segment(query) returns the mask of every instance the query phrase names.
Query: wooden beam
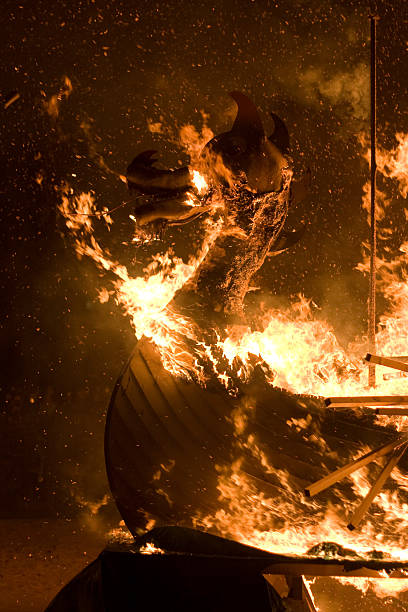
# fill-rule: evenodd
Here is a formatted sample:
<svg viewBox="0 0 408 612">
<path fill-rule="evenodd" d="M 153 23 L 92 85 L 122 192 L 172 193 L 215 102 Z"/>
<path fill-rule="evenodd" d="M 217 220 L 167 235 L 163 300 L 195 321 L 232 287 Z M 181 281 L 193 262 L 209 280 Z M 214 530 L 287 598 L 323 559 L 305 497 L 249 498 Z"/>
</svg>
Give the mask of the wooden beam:
<svg viewBox="0 0 408 612">
<path fill-rule="evenodd" d="M 273 580 L 271 581 L 270 577 L 278 574 L 285 576 L 298 576 L 317 577 L 322 576 L 353 577 L 390 578 L 397 579 L 406 578 L 408 587 L 407 570 L 405 564 L 398 564 L 398 567 L 392 567 L 388 570 L 385 565 L 381 568 L 377 568 L 371 567 L 373 562 L 367 562 L 368 567 L 363 565 L 363 561 L 355 562 L 350 561 L 346 564 L 337 562 L 331 562 L 308 559 L 307 561 L 274 563 L 269 566 L 262 571 L 264 578 L 273 585 Z"/>
<path fill-rule="evenodd" d="M 287 580 L 285 576 L 281 574 L 268 574 L 267 576 L 263 575 L 268 584 L 270 584 L 273 588 L 279 595 L 282 598 L 287 598 L 289 594 L 289 588 Z"/>
<path fill-rule="evenodd" d="M 408 405 L 408 396 L 356 396 L 352 397 L 334 397 L 325 399 L 325 403 L 327 407 L 349 407 L 376 406 L 399 405 Z"/>
<path fill-rule="evenodd" d="M 400 448 L 395 449 L 391 457 L 382 470 L 379 476 L 371 488 L 369 492 L 360 505 L 354 513 L 348 525 L 347 526 L 349 530 L 353 530 L 358 526 L 369 507 L 377 495 L 383 487 L 386 481 L 394 468 L 399 462 L 407 448 L 407 444 L 405 444 Z"/>
<path fill-rule="evenodd" d="M 375 364 L 384 366 L 392 368 L 401 371 L 408 372 L 408 363 L 403 362 L 396 359 L 382 356 L 373 355 L 368 352 L 364 360 L 371 364 Z"/>
<path fill-rule="evenodd" d="M 376 295 L 377 267 L 376 259 L 377 237 L 376 175 L 377 171 L 376 156 L 376 124 L 377 88 L 376 84 L 377 80 L 376 43 L 376 18 L 373 16 L 370 17 L 370 63 L 371 67 L 370 74 L 370 106 L 371 126 L 370 130 L 371 136 L 371 152 L 370 175 L 371 179 L 370 206 L 370 269 L 369 284 L 368 307 L 368 343 L 370 351 L 375 351 L 376 343 Z M 375 387 L 375 366 L 371 364 L 369 368 L 368 383 L 370 388 Z"/>
<path fill-rule="evenodd" d="M 307 497 L 313 496 L 331 486 L 340 480 L 369 463 L 375 459 L 386 455 L 403 444 L 408 443 L 408 437 L 404 436 L 373 450 L 359 458 L 334 471 L 327 476 L 314 483 L 305 489 L 304 492 Z"/>
<path fill-rule="evenodd" d="M 306 581 L 304 576 L 302 576 L 302 599 L 306 605 L 307 607 L 308 612 L 318 612 L 318 610 L 315 605 L 313 595 L 307 582 Z"/>
<path fill-rule="evenodd" d="M 404 408 L 405 407 L 383 407 L 379 408 L 375 408 L 375 414 L 379 415 L 394 416 L 408 416 L 408 407 Z"/>
<path fill-rule="evenodd" d="M 408 377 L 408 373 L 400 371 L 392 371 L 394 372 L 389 372 L 383 373 L 383 380 L 385 380 L 385 381 L 398 379 Z"/>
<path fill-rule="evenodd" d="M 301 605 L 302 612 L 318 612 L 318 611 L 314 603 L 313 595 L 307 582 L 304 576 L 300 574 L 288 575 L 270 573 L 262 574 L 267 583 L 273 587 L 273 588 L 285 602 L 285 604 L 290 604 L 290 609 L 299 610 Z M 303 606 L 299 603 L 303 601 Z"/>
</svg>

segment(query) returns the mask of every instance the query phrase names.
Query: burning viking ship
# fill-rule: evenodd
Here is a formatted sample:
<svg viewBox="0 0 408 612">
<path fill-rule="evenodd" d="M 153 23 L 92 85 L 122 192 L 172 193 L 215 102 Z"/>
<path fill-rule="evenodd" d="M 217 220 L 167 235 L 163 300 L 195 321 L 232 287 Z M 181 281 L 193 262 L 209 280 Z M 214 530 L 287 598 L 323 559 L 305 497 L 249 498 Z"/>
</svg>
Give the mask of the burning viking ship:
<svg viewBox="0 0 408 612">
<path fill-rule="evenodd" d="M 101 269 L 114 273 L 113 290 L 100 296 L 106 302 L 111 294 L 131 318 L 139 340 L 116 384 L 109 407 L 105 433 L 105 460 L 111 489 L 120 513 L 134 538 L 131 543 L 112 544 L 56 597 L 47 610 L 57 612 L 76 609 L 99 610 L 169 609 L 186 610 L 287 610 L 316 611 L 307 577 L 335 576 L 348 583 L 350 577 L 407 578 L 406 504 L 397 494 L 397 486 L 406 490 L 408 436 L 400 417 L 408 416 L 408 395 L 362 396 L 364 372 L 355 354 L 341 349 L 328 325 L 299 316 L 300 325 L 277 310 L 264 319 L 246 301 L 254 276 L 267 259 L 297 244 L 306 228 L 286 229 L 288 211 L 309 195 L 310 172 L 294 178 L 289 151 L 289 134 L 283 121 L 272 112 L 273 134 L 267 138 L 258 110 L 245 94 L 232 92 L 238 111 L 231 129 L 208 140 L 189 165 L 172 170 L 156 167 L 155 151 L 141 152 L 131 163 L 124 178 L 138 203 L 133 216 L 137 226 L 137 240 L 148 241 L 172 226 L 185 226 L 197 220 L 205 232 L 200 249 L 188 263 L 166 255 L 159 261 L 167 275 L 148 264 L 146 278 L 133 277 L 100 246 L 93 232 L 90 216 L 112 223 L 108 210 L 96 211 L 91 193 L 78 196 L 67 186 L 59 207 L 76 239 L 77 255 L 90 255 Z M 374 363 L 408 373 L 408 357 L 375 356 L 375 341 L 383 354 L 407 351 L 405 342 L 396 341 L 402 312 L 396 300 L 390 318 L 392 332 L 375 332 L 375 20 L 371 17 L 372 89 L 371 160 L 371 274 L 369 314 L 370 385 L 375 378 Z M 381 392 L 405 392 L 392 376 L 381 384 Z M 375 478 L 367 478 L 368 466 L 383 461 Z M 334 390 L 352 397 L 326 397 Z M 406 305 L 406 279 L 402 299 Z"/>
<path fill-rule="evenodd" d="M 274 375 L 262 359 L 253 356 L 246 365 L 246 377 L 237 375 L 238 364 L 229 362 L 217 349 L 217 338 L 226 326 L 239 337 L 254 321 L 244 304 L 252 278 L 268 257 L 293 246 L 301 237 L 305 228 L 290 231 L 284 227 L 289 208 L 308 196 L 310 173 L 295 181 L 288 156 L 289 136 L 284 122 L 273 113 L 274 131 L 268 139 L 256 107 L 242 92 L 231 93 L 239 109 L 232 128 L 208 141 L 199 158 L 199 169 L 207 188 L 203 196 L 194 195 L 193 174 L 187 166 L 173 171 L 155 168 L 152 150 L 138 155 L 126 171 L 129 188 L 150 198 L 148 202 L 137 207 L 134 214 L 141 231 L 161 232 L 167 225 L 184 224 L 201 216 L 212 215 L 213 222 L 222 226 L 192 277 L 176 294 L 167 311 L 181 323 L 169 350 L 144 337 L 138 343 L 116 384 L 107 418 L 105 442 L 106 466 L 112 492 L 126 525 L 136 537 L 149 526 L 173 525 L 191 527 L 278 552 L 303 552 L 334 554 L 336 536 L 343 526 L 337 524 L 338 514 L 358 503 L 356 488 L 335 486 L 314 499 L 305 495 L 313 484 L 361 452 L 362 447 L 380 447 L 380 451 L 367 458 L 362 466 L 402 445 L 395 442 L 395 428 L 379 425 L 373 412 L 346 410 L 339 415 L 318 396 L 293 394 L 273 385 Z M 363 535 L 353 540 L 367 553 L 369 548 Z M 384 507 L 376 513 L 384 518 Z"/>
</svg>

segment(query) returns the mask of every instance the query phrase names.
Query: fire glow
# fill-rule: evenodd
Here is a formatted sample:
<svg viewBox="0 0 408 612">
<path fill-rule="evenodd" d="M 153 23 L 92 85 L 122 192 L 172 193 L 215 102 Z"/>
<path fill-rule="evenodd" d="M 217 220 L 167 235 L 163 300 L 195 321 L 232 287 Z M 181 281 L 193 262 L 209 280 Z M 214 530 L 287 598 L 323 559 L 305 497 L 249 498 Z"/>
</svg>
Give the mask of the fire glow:
<svg viewBox="0 0 408 612">
<path fill-rule="evenodd" d="M 202 342 L 193 320 L 176 312 L 171 305 L 172 298 L 193 276 L 223 229 L 223 218 L 209 215 L 203 223 L 204 233 L 200 249 L 185 262 L 170 251 L 154 257 L 144 269 L 143 276 L 132 277 L 125 266 L 114 260 L 98 241 L 92 221 L 98 213 L 94 196 L 90 193 L 77 195 L 68 186 L 63 193 L 60 210 L 74 239 L 77 255 L 90 257 L 100 269 L 113 274 L 115 279 L 99 293 L 101 302 L 113 299 L 128 317 L 138 339 L 145 335 L 158 349 L 164 366 L 174 375 L 188 377 L 205 383 L 205 375 L 200 360 L 203 355 L 226 387 L 232 386 L 230 372 L 244 379 L 250 375 L 253 356 L 268 366 L 267 382 L 292 393 L 316 396 L 364 395 L 367 382 L 366 369 L 361 358 L 367 349 L 364 335 L 347 348 L 341 346 L 330 324 L 316 317 L 314 304 L 302 296 L 286 309 L 275 309 L 263 314 L 259 331 L 240 325 L 215 330 L 216 340 L 212 346 Z M 290 481 L 289 473 L 275 469 L 258 446 L 257 440 L 245 433 L 246 407 L 233 416 L 240 447 L 250 452 L 267 473 L 277 473 L 285 494 L 280 500 L 259 493 L 240 471 L 240 459 L 228 466 L 218 466 L 219 476 L 218 486 L 220 509 L 215 516 L 196 516 L 196 527 L 215 530 L 225 536 L 278 553 L 303 554 L 318 542 L 335 542 L 364 556 L 378 548 L 393 558 L 408 560 L 404 531 L 408 528 L 408 504 L 402 501 L 397 492 L 381 491 L 375 503 L 399 524 L 399 533 L 378 530 L 372 520 L 367 520 L 363 532 L 350 534 L 338 516 L 349 509 L 347 501 L 323 509 L 317 500 L 298 500 L 299 493 Z M 408 355 L 408 281 L 405 270 L 408 263 L 408 242 L 401 246 L 397 257 L 389 261 L 381 260 L 378 271 L 381 289 L 389 305 L 387 313 L 381 316 L 376 340 L 378 355 Z M 384 176 L 396 180 L 403 196 L 407 195 L 407 163 L 408 135 L 398 134 L 398 147 L 390 153 L 381 152 L 379 168 Z M 385 394 L 406 393 L 406 378 L 384 378 L 380 366 L 376 393 Z M 362 498 L 368 491 L 367 471 L 363 469 L 351 476 L 351 485 L 354 493 Z M 311 422 L 298 422 L 288 420 L 288 426 L 314 431 L 309 438 L 322 453 L 326 444 Z M 382 596 L 405 589 L 405 583 L 389 579 L 380 585 L 378 593 Z M 404 429 L 404 419 L 400 417 L 377 417 L 380 423 L 393 424 L 396 430 Z M 194 184 L 199 194 L 208 189 L 204 177 L 194 168 Z M 406 491 L 406 479 L 397 469 L 391 477 Z M 110 225 L 112 221 L 109 215 L 99 215 L 98 221 Z M 363 264 L 358 268 L 365 273 L 367 265 Z M 228 373 L 223 365 L 226 360 L 229 366 Z M 361 588 L 369 588 L 366 580 Z"/>
<path fill-rule="evenodd" d="M 365 371 L 361 358 L 365 351 L 365 336 L 345 349 L 340 345 L 330 324 L 317 318 L 311 301 L 299 295 L 299 299 L 286 309 L 275 309 L 263 314 L 259 332 L 240 325 L 216 330 L 218 339 L 215 346 L 242 377 L 249 371 L 250 356 L 254 355 L 266 363 L 273 374 L 270 379 L 271 384 L 295 393 L 319 396 L 340 395 L 362 395 L 366 384 Z M 90 193 L 77 195 L 66 187 L 59 208 L 66 220 L 67 226 L 75 237 L 76 250 L 79 256 L 88 255 L 103 270 L 113 272 L 116 277 L 111 290 L 104 289 L 101 293 L 101 302 L 112 296 L 130 318 L 137 338 L 145 335 L 166 354 L 166 367 L 177 375 L 189 376 L 193 373 L 200 379 L 199 368 L 194 370 L 197 358 L 187 359 L 186 367 L 180 366 L 180 353 L 185 353 L 182 340 L 183 336 L 195 340 L 194 322 L 173 312 L 169 305 L 174 295 L 192 276 L 202 262 L 222 229 L 222 219 L 215 222 L 209 217 L 204 224 L 204 236 L 200 250 L 185 263 L 169 251 L 161 255 L 154 256 L 144 270 L 143 276 L 131 277 L 126 267 L 113 260 L 97 241 L 92 220 L 98 217 L 102 222 L 111 225 L 113 219 L 105 212 L 98 212 L 94 196 Z M 382 291 L 389 304 L 389 312 L 381 316 L 376 340 L 378 354 L 395 355 L 408 354 L 408 285 L 403 272 L 407 264 L 408 242 L 401 245 L 399 255 L 390 261 L 380 258 L 378 271 Z M 408 185 L 407 166 L 408 136 L 398 133 L 398 146 L 390 153 L 381 150 L 379 167 L 383 175 L 397 180 L 402 195 L 406 196 Z M 406 386 L 404 378 L 387 380 L 380 376 L 377 392 L 386 394 L 403 392 Z M 197 170 L 191 170 L 198 194 L 209 188 L 205 179 Z M 228 384 L 226 373 L 219 370 L 216 356 L 212 354 L 214 347 L 204 347 L 217 373 Z M 367 258 L 358 268 L 362 273 L 367 271 Z M 365 192 L 363 207 L 367 207 L 369 193 Z M 197 354 L 202 353 L 202 348 L 197 347 Z M 289 344 L 292 351 L 285 350 Z M 197 135 L 196 142 L 201 142 Z"/>
</svg>

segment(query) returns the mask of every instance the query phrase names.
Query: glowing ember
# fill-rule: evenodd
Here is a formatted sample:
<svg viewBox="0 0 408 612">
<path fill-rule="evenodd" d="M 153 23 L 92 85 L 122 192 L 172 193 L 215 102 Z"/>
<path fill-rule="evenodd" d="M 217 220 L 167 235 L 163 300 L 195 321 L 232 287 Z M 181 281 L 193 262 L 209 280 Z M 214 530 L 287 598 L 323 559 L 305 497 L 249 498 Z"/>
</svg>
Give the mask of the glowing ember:
<svg viewBox="0 0 408 612">
<path fill-rule="evenodd" d="M 160 548 L 156 547 L 153 542 L 147 542 L 146 544 L 139 549 L 139 553 L 142 554 L 149 554 L 147 555 L 156 554 L 163 554 L 166 552 Z"/>
</svg>

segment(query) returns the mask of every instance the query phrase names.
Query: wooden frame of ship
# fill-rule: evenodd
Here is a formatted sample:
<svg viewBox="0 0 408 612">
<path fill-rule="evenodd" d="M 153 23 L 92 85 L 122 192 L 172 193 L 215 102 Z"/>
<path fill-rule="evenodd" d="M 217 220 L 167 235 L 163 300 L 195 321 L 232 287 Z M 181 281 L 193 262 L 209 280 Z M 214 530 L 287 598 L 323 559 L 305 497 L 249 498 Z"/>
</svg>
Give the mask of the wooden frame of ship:
<svg viewBox="0 0 408 612">
<path fill-rule="evenodd" d="M 353 514 L 347 526 L 352 531 L 358 526 L 366 512 L 403 456 L 408 446 L 408 435 L 403 435 L 390 442 L 356 459 L 314 483 L 305 489 L 305 495 L 309 497 L 317 494 L 377 459 L 386 456 L 387 460 L 380 473 L 366 496 Z M 332 397 L 325 400 L 326 406 L 335 408 L 352 407 L 367 407 L 374 406 L 376 414 L 391 416 L 408 416 L 408 396 L 356 396 L 352 397 Z M 408 372 L 408 364 L 401 360 L 406 357 L 387 357 L 375 355 L 368 353 L 364 360 L 371 365 L 376 364 L 395 369 L 404 372 Z"/>
</svg>

